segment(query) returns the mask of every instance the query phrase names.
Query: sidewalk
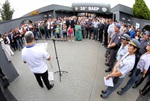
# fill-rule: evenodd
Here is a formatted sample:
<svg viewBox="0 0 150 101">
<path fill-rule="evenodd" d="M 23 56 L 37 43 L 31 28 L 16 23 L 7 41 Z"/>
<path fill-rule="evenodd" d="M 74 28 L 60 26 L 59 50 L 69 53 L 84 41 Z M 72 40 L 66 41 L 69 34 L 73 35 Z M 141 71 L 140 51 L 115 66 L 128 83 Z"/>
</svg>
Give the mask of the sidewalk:
<svg viewBox="0 0 150 101">
<path fill-rule="evenodd" d="M 56 44 L 60 66 L 61 70 L 69 72 L 67 73 L 62 74 L 62 82 L 59 82 L 59 76 L 58 74 L 54 74 L 54 79 L 53 83 L 55 84 L 54 88 L 50 90 L 47 90 L 46 87 L 42 88 L 40 88 L 34 76 L 30 71 L 27 65 L 22 62 L 21 57 L 21 52 L 19 51 L 15 52 L 15 54 L 12 61 L 14 65 L 20 76 L 12 83 L 10 84 L 9 89 L 14 96 L 15 96 L 18 101 L 135 101 L 139 95 L 138 93 L 138 89 L 130 89 L 127 93 L 122 96 L 117 95 L 116 91 L 109 96 L 109 98 L 105 99 L 101 99 L 99 95 L 101 94 L 101 90 L 105 89 L 106 87 L 104 84 L 103 77 L 107 75 L 108 74 L 103 71 L 107 68 L 104 64 L 104 60 L 105 48 L 98 42 L 93 40 L 85 39 L 83 41 L 68 42 L 56 42 Z M 47 42 L 48 42 L 48 50 L 47 48 L 48 53 L 50 53 L 52 59 L 51 61 L 51 65 L 48 61 L 47 63 L 49 68 L 49 72 L 51 71 L 53 72 L 58 71 L 57 61 L 56 61 L 54 48 L 53 43 L 51 40 L 45 41 L 39 40 L 38 43 Z M 123 83 L 118 89 L 118 90 L 125 85 L 128 79 L 128 77 L 127 76 Z"/>
</svg>

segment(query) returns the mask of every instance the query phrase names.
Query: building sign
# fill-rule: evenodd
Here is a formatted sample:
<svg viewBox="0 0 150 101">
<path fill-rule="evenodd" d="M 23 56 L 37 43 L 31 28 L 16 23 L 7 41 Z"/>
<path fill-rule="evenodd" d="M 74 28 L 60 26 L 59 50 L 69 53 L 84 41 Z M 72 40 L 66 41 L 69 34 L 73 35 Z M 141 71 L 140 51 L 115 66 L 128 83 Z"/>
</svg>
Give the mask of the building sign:
<svg viewBox="0 0 150 101">
<path fill-rule="evenodd" d="M 109 8 L 110 9 L 108 5 L 108 7 L 103 5 L 98 5 L 94 4 L 96 5 L 88 4 L 82 4 L 84 5 L 80 4 L 76 4 L 72 5 L 72 6 L 75 11 L 89 12 L 95 12 L 102 13 L 109 12 Z"/>
<path fill-rule="evenodd" d="M 34 10 L 36 11 L 32 11 L 30 14 L 30 16 L 37 15 L 39 14 L 39 10 Z"/>
<path fill-rule="evenodd" d="M 90 7 L 92 6 L 88 7 L 86 6 L 82 6 L 80 7 L 75 7 L 75 11 L 94 11 L 98 12 L 99 11 L 106 12 L 107 10 L 107 8 L 103 7 L 101 10 L 100 7 Z"/>
</svg>

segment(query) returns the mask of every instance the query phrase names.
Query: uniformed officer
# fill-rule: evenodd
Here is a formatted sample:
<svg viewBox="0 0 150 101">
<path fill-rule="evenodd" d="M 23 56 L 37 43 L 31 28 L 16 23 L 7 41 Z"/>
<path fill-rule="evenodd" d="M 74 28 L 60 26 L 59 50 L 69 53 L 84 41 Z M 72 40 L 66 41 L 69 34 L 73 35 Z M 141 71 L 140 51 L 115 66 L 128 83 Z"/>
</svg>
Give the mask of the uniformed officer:
<svg viewBox="0 0 150 101">
<path fill-rule="evenodd" d="M 106 76 L 106 80 L 110 79 L 108 78 L 113 78 L 114 86 L 112 87 L 107 87 L 107 89 L 106 90 L 102 90 L 102 95 L 101 93 L 100 97 L 105 98 L 106 98 L 114 91 L 118 88 L 123 81 L 124 77 L 131 71 L 134 66 L 135 62 L 135 58 L 136 58 L 135 54 L 137 51 L 139 47 L 140 49 L 140 44 L 138 40 L 133 38 L 134 39 L 130 40 L 130 42 L 128 46 L 128 52 L 121 58 L 122 59 L 118 61 L 115 65 L 112 73 Z"/>
<path fill-rule="evenodd" d="M 111 40 L 111 41 L 108 46 L 108 47 L 110 50 L 110 58 L 108 64 L 109 62 L 109 67 L 106 71 L 105 69 L 105 72 L 110 72 L 112 69 L 115 61 L 116 55 L 117 52 L 120 46 L 121 42 L 121 38 L 120 29 L 121 27 L 119 23 L 115 23 L 115 28 L 114 26 L 115 33 Z"/>
<path fill-rule="evenodd" d="M 137 61 L 136 59 L 137 63 L 140 58 L 140 56 L 146 52 L 146 47 L 149 40 L 150 34 L 150 32 L 149 31 L 145 31 L 143 34 L 143 38 L 140 39 L 141 47 L 137 55 Z M 135 68 L 136 68 L 136 64 L 134 68 L 133 69 L 132 71 L 131 69 L 131 74 L 130 72 L 129 77 L 131 77 Z"/>
<path fill-rule="evenodd" d="M 122 39 L 122 43 L 117 53 L 116 57 L 116 61 L 120 60 L 123 56 L 125 54 L 128 52 L 128 41 L 130 41 L 130 36 L 127 34 L 123 34 L 121 38 Z"/>
<path fill-rule="evenodd" d="M 136 70 L 135 70 L 133 75 L 131 77 L 127 83 L 124 88 L 123 87 L 120 92 L 119 90 L 117 93 L 119 95 L 121 95 L 128 91 L 135 82 L 136 81 L 140 79 L 141 77 L 145 77 L 146 74 L 149 68 L 150 64 L 150 42 L 148 42 L 148 44 L 146 48 L 147 52 L 141 56 L 139 62 L 138 62 Z"/>
<path fill-rule="evenodd" d="M 139 52 L 141 55 L 145 53 L 146 51 L 146 47 L 149 40 L 150 34 L 150 32 L 149 31 L 145 31 L 143 34 L 143 38 L 140 39 L 141 47 L 139 51 Z"/>
</svg>

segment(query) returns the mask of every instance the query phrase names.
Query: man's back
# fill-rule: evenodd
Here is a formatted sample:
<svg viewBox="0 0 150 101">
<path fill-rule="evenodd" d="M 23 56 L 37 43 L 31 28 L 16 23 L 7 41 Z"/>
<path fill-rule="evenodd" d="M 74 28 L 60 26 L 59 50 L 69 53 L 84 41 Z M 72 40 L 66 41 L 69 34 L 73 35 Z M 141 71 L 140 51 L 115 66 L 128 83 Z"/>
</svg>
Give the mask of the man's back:
<svg viewBox="0 0 150 101">
<path fill-rule="evenodd" d="M 45 62 L 44 61 L 44 60 L 49 58 L 49 54 L 45 51 L 47 50 L 41 49 L 41 47 L 34 45 L 30 46 L 27 46 L 23 48 L 22 53 L 22 57 L 23 61 L 24 61 L 29 65 L 30 69 L 33 73 L 41 73 L 45 72 L 48 68 Z"/>
</svg>

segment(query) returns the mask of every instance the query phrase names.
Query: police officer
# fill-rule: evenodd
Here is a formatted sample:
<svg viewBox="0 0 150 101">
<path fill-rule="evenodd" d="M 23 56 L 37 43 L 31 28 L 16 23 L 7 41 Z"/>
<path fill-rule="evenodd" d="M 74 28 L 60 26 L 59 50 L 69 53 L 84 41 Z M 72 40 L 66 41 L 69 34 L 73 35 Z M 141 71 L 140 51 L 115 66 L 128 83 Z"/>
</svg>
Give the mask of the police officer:
<svg viewBox="0 0 150 101">
<path fill-rule="evenodd" d="M 106 90 L 102 90 L 102 94 L 99 96 L 102 98 L 106 98 L 114 91 L 118 88 L 123 81 L 124 77 L 131 71 L 134 66 L 135 62 L 135 58 L 136 58 L 135 54 L 137 51 L 139 47 L 140 49 L 140 44 L 138 40 L 137 39 L 133 39 L 131 40 L 130 41 L 130 42 L 128 46 L 128 51 L 115 65 L 112 73 L 106 76 L 106 80 L 110 79 L 108 78 L 113 78 L 113 80 L 114 86 L 112 87 L 107 87 L 107 89 Z"/>
<path fill-rule="evenodd" d="M 141 55 L 145 53 L 146 51 L 146 47 L 149 40 L 150 34 L 150 32 L 149 31 L 145 31 L 143 34 L 143 38 L 140 39 L 141 47 L 137 55 L 137 58 L 136 63 L 139 61 Z M 131 74 L 130 72 L 129 77 L 131 77 L 133 73 L 134 69 L 135 69 L 137 64 L 135 66 L 133 69 L 132 71 L 131 69 Z"/>
<path fill-rule="evenodd" d="M 114 26 L 115 33 L 111 40 L 111 41 L 108 46 L 108 47 L 110 50 L 110 58 L 108 64 L 109 64 L 109 68 L 106 70 L 104 71 L 106 72 L 110 72 L 112 69 L 115 61 L 116 55 L 117 52 L 121 43 L 121 38 L 120 29 L 121 27 L 119 23 L 115 23 L 115 28 Z"/>
<path fill-rule="evenodd" d="M 122 43 L 117 53 L 116 57 L 116 61 L 120 60 L 124 54 L 126 54 L 128 51 L 128 41 L 130 41 L 130 36 L 127 34 L 123 34 L 121 38 L 122 39 Z"/>
<path fill-rule="evenodd" d="M 127 91 L 128 91 L 129 88 L 134 84 L 137 79 L 138 81 L 141 77 L 145 77 L 146 74 L 148 70 L 150 65 L 150 60 L 149 62 L 150 58 L 150 42 L 148 42 L 148 44 L 146 48 L 147 52 L 141 56 L 139 61 L 137 65 L 137 67 L 134 73 L 131 77 L 127 83 L 124 88 L 120 89 L 122 90 L 117 92 L 119 94 L 117 95 L 122 95 L 123 94 Z"/>
<path fill-rule="evenodd" d="M 141 47 L 139 51 L 140 55 L 144 54 L 146 51 L 146 47 L 149 40 L 150 34 L 150 32 L 149 31 L 145 31 L 143 34 L 143 38 L 140 39 Z"/>
</svg>

